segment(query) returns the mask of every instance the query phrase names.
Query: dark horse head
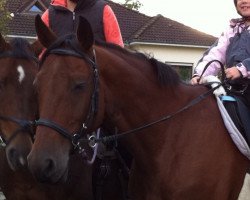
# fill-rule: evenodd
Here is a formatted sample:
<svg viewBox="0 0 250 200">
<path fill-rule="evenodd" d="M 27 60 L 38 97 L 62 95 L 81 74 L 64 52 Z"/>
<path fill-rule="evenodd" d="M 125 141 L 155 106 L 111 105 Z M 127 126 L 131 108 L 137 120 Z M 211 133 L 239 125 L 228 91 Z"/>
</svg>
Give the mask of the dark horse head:
<svg viewBox="0 0 250 200">
<path fill-rule="evenodd" d="M 92 60 L 94 57 L 92 49 L 93 41 L 93 35 L 89 23 L 81 20 L 77 34 L 81 36 L 82 41 L 78 42 L 75 35 L 70 35 L 63 38 L 57 38 L 51 30 L 47 28 L 38 16 L 36 19 L 36 28 L 38 37 L 40 41 L 47 49 L 41 60 L 41 65 L 34 84 L 37 91 L 39 106 L 39 114 L 40 118 L 37 122 L 36 138 L 32 152 L 28 155 L 29 168 L 36 178 L 43 182 L 56 182 L 65 178 L 68 172 L 68 163 L 69 155 L 73 148 L 72 142 L 73 134 L 82 129 L 84 121 L 88 112 L 93 88 L 93 74 L 92 65 L 95 65 Z M 81 56 L 81 52 L 86 52 L 86 59 L 85 54 Z"/>
<path fill-rule="evenodd" d="M 37 104 L 35 92 L 33 88 L 33 82 L 38 69 L 38 65 L 36 55 L 41 49 L 37 42 L 36 42 L 31 45 L 25 40 L 20 38 L 16 38 L 7 43 L 0 33 L 0 130 L 0 134 L 2 141 L 2 145 L 6 146 L 6 153 L 8 162 L 11 168 L 14 170 L 27 165 L 27 161 L 26 157 L 31 149 L 33 134 L 28 120 L 34 120 L 37 115 Z"/>
</svg>

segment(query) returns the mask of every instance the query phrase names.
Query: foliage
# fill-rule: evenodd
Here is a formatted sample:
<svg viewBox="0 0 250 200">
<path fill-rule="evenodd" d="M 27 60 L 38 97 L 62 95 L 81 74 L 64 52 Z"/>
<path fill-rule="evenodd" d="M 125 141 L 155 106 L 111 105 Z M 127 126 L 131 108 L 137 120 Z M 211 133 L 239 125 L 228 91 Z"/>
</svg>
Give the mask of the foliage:
<svg viewBox="0 0 250 200">
<path fill-rule="evenodd" d="M 144 5 L 138 0 L 125 0 L 125 3 L 123 4 L 122 5 L 132 10 L 137 10 L 138 11 L 141 7 L 142 6 Z"/>
<path fill-rule="evenodd" d="M 7 34 L 7 24 L 9 20 L 11 20 L 12 17 L 11 17 L 10 13 L 6 7 L 7 7 L 7 0 L 0 0 L 0 31 L 3 35 L 6 34 Z"/>
</svg>

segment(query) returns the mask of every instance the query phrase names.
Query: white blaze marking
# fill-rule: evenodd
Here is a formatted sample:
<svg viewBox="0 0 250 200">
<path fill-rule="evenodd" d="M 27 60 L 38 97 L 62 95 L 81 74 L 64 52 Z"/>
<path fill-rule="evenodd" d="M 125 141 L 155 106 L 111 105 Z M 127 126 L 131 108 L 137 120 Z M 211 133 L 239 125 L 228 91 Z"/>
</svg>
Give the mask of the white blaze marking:
<svg viewBox="0 0 250 200">
<path fill-rule="evenodd" d="M 22 82 L 25 76 L 25 74 L 24 70 L 22 66 L 18 66 L 17 70 L 19 74 L 19 75 L 18 79 L 20 83 Z"/>
</svg>

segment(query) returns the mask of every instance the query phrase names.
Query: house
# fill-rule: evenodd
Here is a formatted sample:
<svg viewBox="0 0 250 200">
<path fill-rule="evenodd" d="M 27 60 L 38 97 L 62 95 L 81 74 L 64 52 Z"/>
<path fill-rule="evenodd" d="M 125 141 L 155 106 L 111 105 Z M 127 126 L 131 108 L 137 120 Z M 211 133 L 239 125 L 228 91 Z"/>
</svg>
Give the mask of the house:
<svg viewBox="0 0 250 200">
<path fill-rule="evenodd" d="M 170 64 L 177 69 L 184 79 L 190 79 L 193 67 L 194 67 L 206 49 L 214 43 L 217 38 L 213 36 L 206 34 L 180 23 L 160 15 L 152 17 L 148 16 L 137 11 L 131 10 L 119 4 L 107 0 L 108 4 L 112 7 L 117 17 L 125 44 L 126 48 L 128 48 L 143 52 L 151 55 L 163 62 Z M 8 38 L 17 37 L 23 37 L 32 40 L 36 40 L 36 34 L 34 26 L 34 19 L 37 14 L 42 14 L 49 5 L 50 0 L 8 0 L 7 8 L 13 17 L 8 26 L 9 31 L 6 37 Z"/>
</svg>

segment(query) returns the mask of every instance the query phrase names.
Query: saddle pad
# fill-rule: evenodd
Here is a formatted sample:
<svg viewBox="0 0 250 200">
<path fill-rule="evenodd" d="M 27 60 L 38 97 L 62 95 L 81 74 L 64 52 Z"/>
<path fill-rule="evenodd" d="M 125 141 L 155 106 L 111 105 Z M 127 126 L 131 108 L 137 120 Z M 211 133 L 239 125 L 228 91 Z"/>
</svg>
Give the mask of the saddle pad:
<svg viewBox="0 0 250 200">
<path fill-rule="evenodd" d="M 240 152 L 244 155 L 249 159 L 250 159 L 250 149 L 247 143 L 244 138 L 241 134 L 237 128 L 234 124 L 234 123 L 228 113 L 219 97 L 216 97 L 218 106 L 225 125 L 233 141 L 236 145 Z"/>
<path fill-rule="evenodd" d="M 239 200 L 249 200 L 250 192 L 250 175 L 247 173 L 245 176 L 244 182 L 240 193 L 238 199 Z"/>
</svg>

